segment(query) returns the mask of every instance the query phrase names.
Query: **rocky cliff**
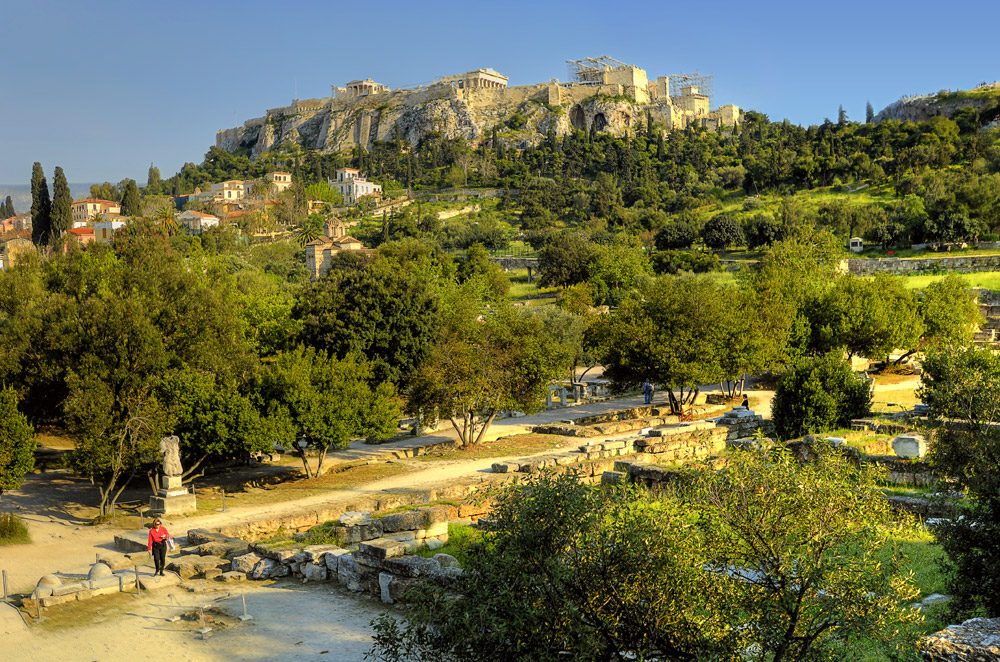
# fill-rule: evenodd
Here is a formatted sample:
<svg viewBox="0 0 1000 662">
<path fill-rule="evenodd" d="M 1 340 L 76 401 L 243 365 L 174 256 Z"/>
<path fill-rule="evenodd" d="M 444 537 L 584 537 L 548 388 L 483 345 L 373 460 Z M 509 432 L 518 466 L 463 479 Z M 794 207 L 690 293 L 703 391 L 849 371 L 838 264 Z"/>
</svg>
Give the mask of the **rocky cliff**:
<svg viewBox="0 0 1000 662">
<path fill-rule="evenodd" d="M 937 116 L 952 117 L 960 108 L 971 107 L 981 112 L 995 107 L 1000 99 L 1000 87 L 996 83 L 989 85 L 984 85 L 968 91 L 942 92 L 935 94 L 906 97 L 887 106 L 874 117 L 876 123 L 886 120 L 898 120 L 918 122 Z M 984 124 L 995 118 L 983 116 Z"/>
<path fill-rule="evenodd" d="M 217 132 L 216 145 L 230 151 L 248 151 L 253 158 L 267 151 L 297 146 L 329 152 L 348 150 L 357 145 L 368 147 L 376 140 L 404 139 L 415 145 L 429 133 L 438 132 L 445 137 L 478 141 L 489 137 L 495 128 L 508 144 L 522 146 L 536 143 L 551 131 L 563 136 L 575 129 L 587 131 L 593 128 L 620 136 L 643 125 L 648 111 L 658 123 L 671 126 L 675 110 L 669 103 L 638 104 L 623 93 L 619 86 L 590 86 L 551 83 L 503 89 L 464 90 L 441 84 L 417 90 L 401 90 L 348 99 L 330 98 L 295 101 L 290 106 L 269 110 L 265 116 L 247 121 L 242 126 Z"/>
</svg>

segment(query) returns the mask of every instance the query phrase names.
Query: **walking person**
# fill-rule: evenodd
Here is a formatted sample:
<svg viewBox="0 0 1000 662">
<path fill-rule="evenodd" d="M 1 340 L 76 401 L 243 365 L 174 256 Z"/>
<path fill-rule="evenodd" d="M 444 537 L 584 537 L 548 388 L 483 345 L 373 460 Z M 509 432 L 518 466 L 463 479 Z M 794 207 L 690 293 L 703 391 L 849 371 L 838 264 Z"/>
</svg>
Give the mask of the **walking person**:
<svg viewBox="0 0 1000 662">
<path fill-rule="evenodd" d="M 643 383 L 642 389 L 644 394 L 645 404 L 651 404 L 653 396 L 653 387 L 648 379 Z"/>
<path fill-rule="evenodd" d="M 172 540 L 170 534 L 162 524 L 160 519 L 156 517 L 149 532 L 148 549 L 153 558 L 155 567 L 154 576 L 164 576 L 165 561 L 168 542 Z"/>
</svg>

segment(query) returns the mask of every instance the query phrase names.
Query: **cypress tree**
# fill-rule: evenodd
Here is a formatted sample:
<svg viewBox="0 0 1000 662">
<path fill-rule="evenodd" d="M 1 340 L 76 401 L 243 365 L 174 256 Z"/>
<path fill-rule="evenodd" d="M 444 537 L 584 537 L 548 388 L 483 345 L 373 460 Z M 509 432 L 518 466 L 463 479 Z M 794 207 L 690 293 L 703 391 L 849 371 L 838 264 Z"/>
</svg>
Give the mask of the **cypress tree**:
<svg viewBox="0 0 1000 662">
<path fill-rule="evenodd" d="M 145 190 L 146 193 L 152 195 L 160 194 L 162 187 L 162 181 L 159 169 L 151 163 L 148 171 L 147 184 Z"/>
<path fill-rule="evenodd" d="M 42 167 L 38 161 L 33 164 L 31 183 L 32 201 L 31 211 L 32 223 L 32 240 L 37 246 L 48 242 L 50 231 L 50 215 L 51 205 L 47 183 Z"/>
<path fill-rule="evenodd" d="M 11 218 L 17 215 L 13 205 L 11 196 L 7 195 L 5 202 L 5 211 L 7 215 L 6 218 Z"/>
<path fill-rule="evenodd" d="M 63 169 L 58 166 L 54 169 L 53 196 L 50 217 L 50 231 L 52 240 L 56 240 L 72 227 L 72 196 Z"/>
<path fill-rule="evenodd" d="M 141 214 L 141 201 L 138 187 L 134 180 L 126 179 L 123 184 L 123 190 L 121 202 L 121 214 L 124 216 L 137 216 Z"/>
<path fill-rule="evenodd" d="M 866 105 L 866 123 L 870 124 L 874 123 L 874 119 L 875 115 L 873 108 L 869 100 Z"/>
</svg>

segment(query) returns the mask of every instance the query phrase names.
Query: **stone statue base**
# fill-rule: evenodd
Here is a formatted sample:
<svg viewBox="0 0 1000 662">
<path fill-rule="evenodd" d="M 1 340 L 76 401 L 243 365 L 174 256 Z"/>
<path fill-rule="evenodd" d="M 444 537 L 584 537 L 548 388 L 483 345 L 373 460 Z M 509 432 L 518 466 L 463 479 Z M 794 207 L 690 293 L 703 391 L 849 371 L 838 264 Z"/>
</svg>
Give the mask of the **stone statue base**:
<svg viewBox="0 0 1000 662">
<path fill-rule="evenodd" d="M 160 515 L 181 514 L 196 511 L 196 496 L 181 486 L 181 476 L 163 476 L 159 478 L 161 486 L 156 495 L 150 497 L 150 511 Z"/>
</svg>

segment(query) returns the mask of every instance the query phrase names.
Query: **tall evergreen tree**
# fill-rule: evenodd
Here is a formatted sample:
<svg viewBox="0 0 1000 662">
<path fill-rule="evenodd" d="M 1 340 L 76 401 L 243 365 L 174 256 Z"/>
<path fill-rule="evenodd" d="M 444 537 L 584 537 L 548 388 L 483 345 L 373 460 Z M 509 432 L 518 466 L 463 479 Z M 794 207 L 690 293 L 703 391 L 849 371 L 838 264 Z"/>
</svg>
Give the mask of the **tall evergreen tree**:
<svg viewBox="0 0 1000 662">
<path fill-rule="evenodd" d="M 6 218 L 10 218 L 16 216 L 17 214 L 13 204 L 11 196 L 7 195 L 5 202 L 5 208 Z"/>
<path fill-rule="evenodd" d="M 131 179 L 126 179 L 123 183 L 122 190 L 123 190 L 121 202 L 121 214 L 124 216 L 136 216 L 140 215 L 142 211 L 140 193 L 137 185 L 135 181 Z"/>
<path fill-rule="evenodd" d="M 869 100 L 866 105 L 866 123 L 870 124 L 874 123 L 874 118 L 875 116 L 873 108 Z"/>
<path fill-rule="evenodd" d="M 33 164 L 31 183 L 32 201 L 31 211 L 32 223 L 32 240 L 37 246 L 48 242 L 50 231 L 50 218 L 51 204 L 47 182 L 42 167 L 38 161 Z"/>
<path fill-rule="evenodd" d="M 846 124 L 848 120 L 848 117 L 846 111 L 841 104 L 838 109 L 838 117 L 837 124 L 842 126 Z"/>
<path fill-rule="evenodd" d="M 54 169 L 53 194 L 50 216 L 50 239 L 54 241 L 60 237 L 72 227 L 72 198 L 69 186 L 63 170 L 59 165 Z"/>
<path fill-rule="evenodd" d="M 162 180 L 158 168 L 151 163 L 148 171 L 147 182 L 145 190 L 145 194 L 156 195 L 162 193 Z"/>
</svg>

